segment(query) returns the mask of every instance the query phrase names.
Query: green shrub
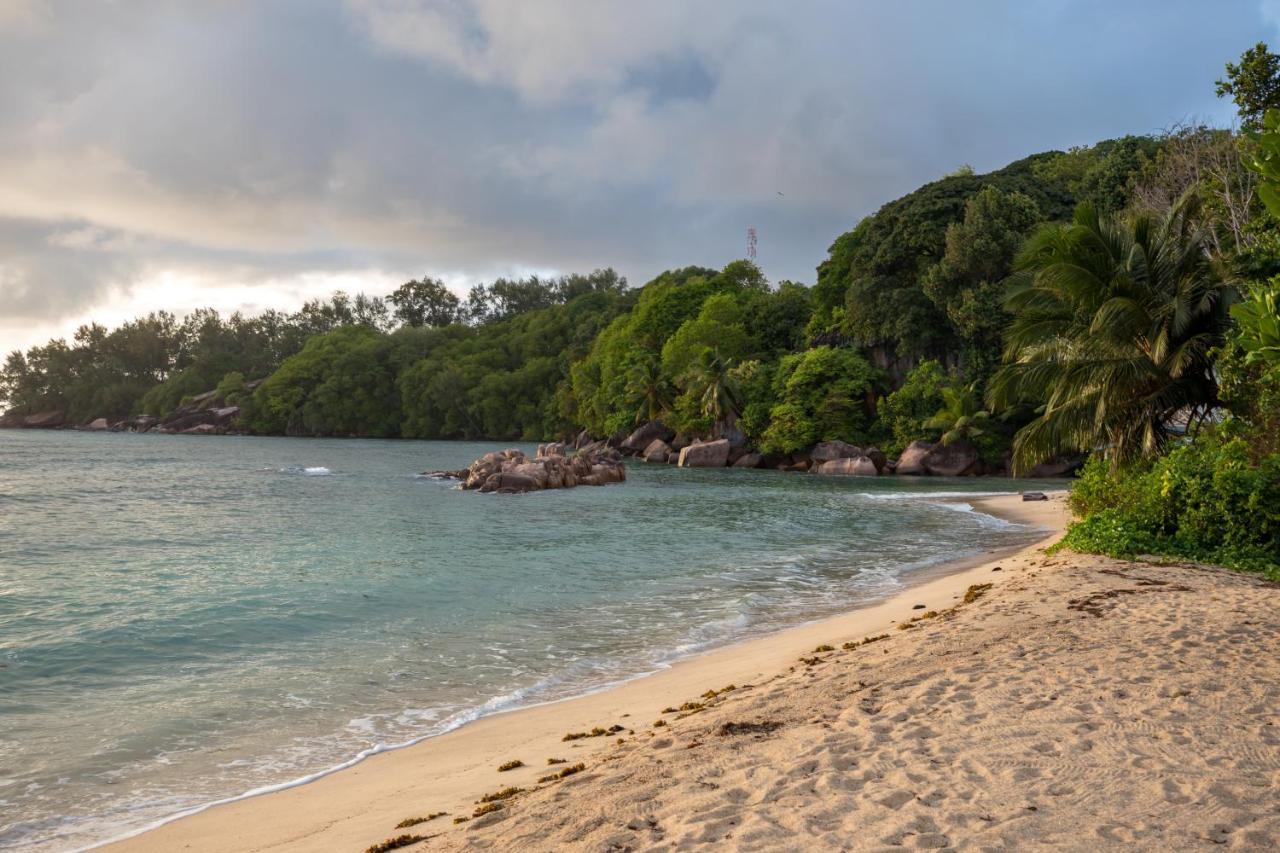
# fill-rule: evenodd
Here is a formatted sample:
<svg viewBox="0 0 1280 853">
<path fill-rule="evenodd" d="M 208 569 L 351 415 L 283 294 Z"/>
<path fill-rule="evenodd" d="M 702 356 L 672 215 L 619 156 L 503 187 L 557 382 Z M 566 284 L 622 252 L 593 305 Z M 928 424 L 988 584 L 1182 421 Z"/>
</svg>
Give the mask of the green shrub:
<svg viewBox="0 0 1280 853">
<path fill-rule="evenodd" d="M 1205 435 L 1194 443 L 1179 447 L 1152 463 L 1136 465 L 1113 472 L 1100 456 L 1087 464 L 1068 501 L 1080 521 L 1072 524 L 1061 545 L 1080 551 L 1125 557 L 1146 554 L 1202 560 L 1234 568 L 1263 572 L 1280 579 L 1280 454 L 1272 454 L 1253 464 L 1245 440 Z"/>
<path fill-rule="evenodd" d="M 234 371 L 225 375 L 218 385 L 216 390 L 217 398 L 227 405 L 237 405 L 244 395 L 246 388 L 245 376 L 239 371 Z"/>
<path fill-rule="evenodd" d="M 937 431 L 925 428 L 923 424 L 937 413 L 944 404 L 942 390 L 950 385 L 951 380 L 937 360 L 923 360 L 911 370 L 900 388 L 881 399 L 878 413 L 880 419 L 890 434 L 885 450 L 892 455 L 897 455 L 914 440 L 937 439 Z"/>
</svg>

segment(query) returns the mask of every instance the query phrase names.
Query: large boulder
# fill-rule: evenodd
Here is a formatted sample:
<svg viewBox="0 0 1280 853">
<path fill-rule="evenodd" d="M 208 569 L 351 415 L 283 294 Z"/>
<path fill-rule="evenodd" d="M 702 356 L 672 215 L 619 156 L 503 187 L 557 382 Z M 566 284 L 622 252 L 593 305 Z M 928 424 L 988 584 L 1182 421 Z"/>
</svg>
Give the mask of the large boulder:
<svg viewBox="0 0 1280 853">
<path fill-rule="evenodd" d="M 54 428 L 62 426 L 65 422 L 66 416 L 64 411 L 54 410 L 25 416 L 22 420 L 22 428 Z"/>
<path fill-rule="evenodd" d="M 644 461 L 654 463 L 665 463 L 672 452 L 670 446 L 666 442 L 661 439 L 654 439 L 645 449 L 641 455 L 641 457 Z"/>
<path fill-rule="evenodd" d="M 135 417 L 118 423 L 111 427 L 111 430 L 121 432 L 126 431 L 143 433 L 150 430 L 159 424 L 160 420 L 158 417 L 147 415 L 139 415 Z"/>
<path fill-rule="evenodd" d="M 816 467 L 820 468 L 822 464 L 830 461 L 847 458 L 854 458 L 864 455 L 862 449 L 842 441 L 835 440 L 821 442 L 815 445 L 810 452 L 811 461 Z"/>
<path fill-rule="evenodd" d="M 636 454 L 643 453 L 656 439 L 667 443 L 675 436 L 675 432 L 659 421 L 651 421 L 638 428 L 622 441 L 620 450 Z"/>
<path fill-rule="evenodd" d="M 865 456 L 849 457 L 830 460 L 817 465 L 813 470 L 816 474 L 855 476 L 878 476 L 881 472 L 872 459 Z"/>
<path fill-rule="evenodd" d="M 1046 478 L 1071 477 L 1084 465 L 1085 456 L 1059 456 L 1043 461 L 1026 472 L 1025 476 L 1029 478 Z"/>
<path fill-rule="evenodd" d="M 497 492 L 514 493 L 540 490 L 542 486 L 529 476 L 511 471 L 499 471 L 488 476 L 483 484 L 479 487 L 479 491 L 483 493 Z"/>
<path fill-rule="evenodd" d="M 678 452 L 693 443 L 693 439 L 682 433 L 678 433 L 667 442 L 674 452 Z"/>
<path fill-rule="evenodd" d="M 735 424 L 724 424 L 719 427 L 717 434 L 717 438 L 721 438 L 727 440 L 732 448 L 745 448 L 747 441 L 745 433 Z"/>
<path fill-rule="evenodd" d="M 899 475 L 925 475 L 929 473 L 924 464 L 924 460 L 937 445 L 936 443 L 924 441 L 913 441 L 902 453 L 896 463 L 895 473 Z"/>
<path fill-rule="evenodd" d="M 959 439 L 948 444 L 938 444 L 925 456 L 923 463 L 928 473 L 939 476 L 968 476 L 980 473 L 981 461 L 980 455 L 976 447 L 966 439 Z"/>
<path fill-rule="evenodd" d="M 164 418 L 156 429 L 160 432 L 186 434 L 202 434 L 221 433 L 239 416 L 241 409 L 235 406 L 193 409 L 190 405 L 177 410 Z M 196 431 L 192 428 L 206 426 L 213 428 Z M 306 434 L 295 430 L 289 434 Z"/>
<path fill-rule="evenodd" d="M 874 447 L 865 448 L 862 455 L 872 461 L 876 468 L 878 474 L 884 474 L 888 466 L 888 460 L 886 454 Z"/>
<path fill-rule="evenodd" d="M 106 418 L 100 417 L 86 425 L 85 429 L 92 431 L 105 431 L 109 429 L 110 425 Z"/>
<path fill-rule="evenodd" d="M 561 442 L 551 442 L 544 444 L 540 444 L 537 449 L 536 454 L 536 458 L 545 458 L 555 456 L 562 457 L 566 456 L 566 445 Z"/>
<path fill-rule="evenodd" d="M 764 456 L 757 452 L 749 452 L 742 455 L 733 463 L 732 467 L 737 468 L 746 468 L 753 469 L 762 467 L 764 462 Z"/>
<path fill-rule="evenodd" d="M 723 467 L 727 465 L 730 449 L 730 442 L 724 438 L 711 441 L 694 443 L 680 451 L 678 463 L 680 467 Z"/>
</svg>

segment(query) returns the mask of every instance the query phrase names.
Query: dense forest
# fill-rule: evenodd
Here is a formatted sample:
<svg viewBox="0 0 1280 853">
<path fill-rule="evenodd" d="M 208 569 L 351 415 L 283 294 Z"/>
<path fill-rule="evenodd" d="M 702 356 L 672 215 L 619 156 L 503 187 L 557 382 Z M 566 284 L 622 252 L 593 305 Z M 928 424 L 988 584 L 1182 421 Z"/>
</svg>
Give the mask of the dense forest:
<svg viewBox="0 0 1280 853">
<path fill-rule="evenodd" d="M 667 271 L 637 289 L 609 270 L 557 279 L 501 280 L 474 288 L 464 301 L 432 279 L 408 282 L 387 297 L 342 295 L 307 303 L 298 313 L 222 317 L 208 309 L 180 319 L 158 312 L 110 331 L 98 325 L 81 327 L 70 344 L 61 340 L 9 355 L 0 374 L 0 391 L 13 414 L 64 411 L 70 423 L 170 412 L 192 397 L 216 388 L 220 401 L 240 406 L 240 427 L 253 433 L 431 438 L 542 439 L 586 431 L 606 437 L 659 417 L 689 435 L 708 435 L 731 420 L 756 447 L 784 454 L 825 438 L 880 444 L 891 450 L 946 431 L 924 426 L 945 406 L 944 390 L 962 407 L 980 399 L 1002 352 L 1004 285 L 1021 242 L 1040 224 L 1066 220 L 1080 201 L 1110 214 L 1134 203 L 1135 190 L 1165 179 L 1161 152 L 1175 145 L 1208 145 L 1224 132 L 1195 127 L 1162 138 L 1132 137 L 1030 157 L 984 176 L 963 169 L 890 203 L 835 240 L 812 288 L 792 281 L 771 285 L 750 261 L 735 261 L 720 271 L 697 266 Z M 985 451 L 997 461 L 1020 421 L 993 419 L 981 435 Z"/>
<path fill-rule="evenodd" d="M 887 204 L 835 239 L 812 284 L 768 281 L 750 261 L 669 270 L 636 289 L 610 269 L 553 279 L 500 280 L 473 288 L 465 301 L 431 278 L 408 282 L 385 297 L 337 294 L 286 315 L 151 314 L 113 330 L 90 324 L 65 340 L 9 354 L 0 373 L 0 396 L 10 420 L 53 411 L 73 424 L 167 413 L 199 397 L 233 409 L 236 429 L 259 434 L 509 440 L 620 435 L 656 419 L 688 437 L 723 437 L 780 456 L 835 439 L 897 453 L 913 441 L 969 442 L 991 470 L 1023 472 L 1051 456 L 1092 453 L 1078 505 L 1085 516 L 1117 508 L 1101 498 L 1129 470 L 1146 473 L 1198 453 L 1217 471 L 1220 451 L 1238 462 L 1255 529 L 1279 530 L 1280 324 L 1276 309 L 1280 283 L 1280 111 L 1280 59 L 1261 43 L 1227 66 L 1217 92 L 1239 106 L 1239 131 L 1196 125 L 1034 155 L 984 175 L 964 167 Z M 1144 509 L 1154 530 L 1186 508 Z M 1244 480 L 1262 474 L 1270 509 Z M 1234 504 L 1211 509 L 1220 517 L 1244 511 Z"/>
</svg>

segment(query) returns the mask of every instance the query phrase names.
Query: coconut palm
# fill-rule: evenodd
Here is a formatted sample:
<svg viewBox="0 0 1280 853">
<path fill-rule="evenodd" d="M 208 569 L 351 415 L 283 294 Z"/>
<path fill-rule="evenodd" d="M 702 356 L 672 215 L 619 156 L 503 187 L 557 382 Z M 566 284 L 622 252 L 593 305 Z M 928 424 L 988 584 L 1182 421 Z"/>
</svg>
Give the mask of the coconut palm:
<svg viewBox="0 0 1280 853">
<path fill-rule="evenodd" d="M 939 389 L 945 405 L 936 414 L 924 422 L 923 427 L 941 433 L 941 442 L 946 446 L 958 440 L 969 440 L 985 433 L 989 427 L 990 413 L 982 409 L 981 400 L 974 385 L 966 387 L 947 386 Z"/>
<path fill-rule="evenodd" d="M 715 425 L 732 424 L 740 413 L 741 401 L 737 382 L 731 371 L 732 360 L 724 357 L 714 348 L 706 348 L 700 355 L 686 375 L 686 387 L 699 401 L 701 413 Z"/>
<path fill-rule="evenodd" d="M 636 408 L 635 422 L 639 424 L 659 420 L 670 406 L 672 396 L 670 384 L 662 372 L 660 363 L 655 359 L 647 359 L 633 364 L 627 374 L 625 391 L 630 404 Z"/>
<path fill-rule="evenodd" d="M 1006 305 L 1015 317 L 1006 332 L 1005 364 L 992 379 L 988 401 L 997 409 L 1029 401 L 1038 406 L 1038 416 L 1015 436 L 1014 467 L 1019 472 L 1061 451 L 1101 450 L 1116 464 L 1157 453 L 1173 433 L 1172 424 L 1201 419 L 1219 403 L 1210 351 L 1221 342 L 1229 325 L 1228 308 L 1236 293 L 1209 255 L 1195 195 L 1186 195 L 1163 217 L 1140 213 L 1120 220 L 1104 220 L 1091 205 L 1080 205 L 1071 224 L 1046 226 L 1028 240 L 1017 260 Z"/>
</svg>

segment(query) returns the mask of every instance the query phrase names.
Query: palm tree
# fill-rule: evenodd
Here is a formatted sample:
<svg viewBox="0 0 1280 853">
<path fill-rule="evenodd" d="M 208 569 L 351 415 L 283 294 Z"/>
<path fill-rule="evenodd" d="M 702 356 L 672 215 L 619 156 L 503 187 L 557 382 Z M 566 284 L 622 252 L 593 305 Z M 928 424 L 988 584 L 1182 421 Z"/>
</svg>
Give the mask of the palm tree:
<svg viewBox="0 0 1280 853">
<path fill-rule="evenodd" d="M 945 406 L 933 416 L 924 422 L 923 426 L 927 429 L 941 432 L 941 444 L 948 445 L 958 440 L 969 440 L 987 432 L 991 414 L 981 408 L 981 399 L 974 384 L 963 388 L 954 386 L 942 387 L 941 392 Z"/>
<path fill-rule="evenodd" d="M 636 409 L 635 422 L 639 424 L 659 420 L 668 409 L 671 402 L 671 388 L 661 369 L 660 363 L 655 359 L 647 359 L 633 364 L 627 374 L 626 386 L 625 390 L 629 401 Z"/>
<path fill-rule="evenodd" d="M 1210 258 L 1195 195 L 1187 194 L 1163 217 L 1139 213 L 1121 220 L 1104 220 L 1091 205 L 1080 205 L 1071 224 L 1046 226 L 1028 240 L 1017 260 L 1006 305 L 1015 317 L 1006 332 L 1005 364 L 992 379 L 988 401 L 997 409 L 1028 401 L 1039 406 L 1037 417 L 1017 434 L 1014 444 L 1014 469 L 1020 472 L 1059 452 L 1102 449 L 1114 465 L 1158 453 L 1173 433 L 1174 420 L 1201 419 L 1220 404 L 1210 351 L 1222 342 L 1229 325 L 1228 308 L 1236 293 Z"/>
<path fill-rule="evenodd" d="M 732 423 L 740 413 L 740 394 L 737 382 L 731 372 L 732 360 L 724 357 L 715 349 L 707 348 L 700 355 L 686 375 L 686 389 L 699 399 L 701 413 L 717 426 Z"/>
</svg>

